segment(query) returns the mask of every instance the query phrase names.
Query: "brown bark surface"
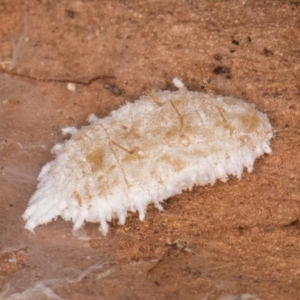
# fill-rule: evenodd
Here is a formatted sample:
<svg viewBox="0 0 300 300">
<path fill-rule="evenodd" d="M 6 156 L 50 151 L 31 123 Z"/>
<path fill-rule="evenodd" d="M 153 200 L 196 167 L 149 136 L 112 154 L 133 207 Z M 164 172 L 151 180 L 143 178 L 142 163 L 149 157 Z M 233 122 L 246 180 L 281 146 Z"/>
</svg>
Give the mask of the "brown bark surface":
<svg viewBox="0 0 300 300">
<path fill-rule="evenodd" d="M 279 299 L 286 300 L 300 298 L 300 30 L 300 2 L 280 0 L 149 1 L 93 0 L 86 1 L 2 0 L 0 4 L 0 237 L 0 299 L 218 299 L 222 300 Z M 86 224 L 81 233 L 75 237 L 72 233 L 72 224 L 59 219 L 37 228 L 35 235 L 24 229 L 24 222 L 21 217 L 37 184 L 36 178 L 43 164 L 52 159 L 50 149 L 54 144 L 63 140 L 60 129 L 65 126 L 82 126 L 90 112 L 102 117 L 126 102 L 136 100 L 145 89 L 173 89 L 172 80 L 174 76 L 181 78 L 189 89 L 217 95 L 231 95 L 254 103 L 259 110 L 267 113 L 274 128 L 272 143 L 273 154 L 259 158 L 251 175 L 245 172 L 241 180 L 231 177 L 227 183 L 218 182 L 213 186 L 198 187 L 171 198 L 163 203 L 164 212 L 149 206 L 144 223 L 140 222 L 136 214 L 130 214 L 124 227 L 112 221 L 108 236 L 102 236 L 97 228 L 98 224 Z M 75 92 L 67 88 L 67 82 L 75 82 Z"/>
</svg>

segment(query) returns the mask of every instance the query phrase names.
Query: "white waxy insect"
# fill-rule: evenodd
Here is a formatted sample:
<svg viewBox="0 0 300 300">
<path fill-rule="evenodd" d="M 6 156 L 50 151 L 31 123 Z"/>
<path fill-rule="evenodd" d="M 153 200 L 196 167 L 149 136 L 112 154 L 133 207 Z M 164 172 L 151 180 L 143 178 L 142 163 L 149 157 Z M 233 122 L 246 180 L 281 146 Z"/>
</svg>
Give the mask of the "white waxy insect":
<svg viewBox="0 0 300 300">
<path fill-rule="evenodd" d="M 57 157 L 43 167 L 38 178 L 39 182 L 37 190 L 31 198 L 23 217 L 27 222 L 25 227 L 32 231 L 37 226 L 48 222 L 60 216 L 64 219 L 73 221 L 75 230 L 81 227 L 85 221 L 92 222 L 100 222 L 100 229 L 104 235 L 108 232 L 107 222 L 116 217 L 124 225 L 128 211 L 138 211 L 140 220 L 144 219 L 147 206 L 152 203 L 160 210 L 162 201 L 186 189 L 190 190 L 195 185 L 214 184 L 217 179 L 225 182 L 230 174 L 240 178 L 245 167 L 251 173 L 255 159 L 265 153 L 271 153 L 270 142 L 272 135 L 272 128 L 266 115 L 256 110 L 253 104 L 230 97 L 212 97 L 203 93 L 188 91 L 180 80 L 174 78 L 173 83 L 179 88 L 176 92 L 166 91 L 148 92 L 148 96 L 143 96 L 133 103 L 128 103 L 117 110 L 113 111 L 105 118 L 99 119 L 94 115 L 90 115 L 88 119 L 91 124 L 78 130 L 73 127 L 67 127 L 63 131 L 72 135 L 71 139 L 55 146 L 52 151 Z"/>
</svg>

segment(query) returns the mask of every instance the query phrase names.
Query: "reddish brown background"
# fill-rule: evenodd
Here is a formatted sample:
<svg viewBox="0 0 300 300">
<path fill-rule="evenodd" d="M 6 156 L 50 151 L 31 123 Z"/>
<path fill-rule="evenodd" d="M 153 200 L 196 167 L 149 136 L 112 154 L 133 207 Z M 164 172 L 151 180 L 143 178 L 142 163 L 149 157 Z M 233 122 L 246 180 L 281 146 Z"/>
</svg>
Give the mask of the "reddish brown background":
<svg viewBox="0 0 300 300">
<path fill-rule="evenodd" d="M 86 1 L 0 0 L 0 9 L 0 117 L 0 299 L 218 299 L 222 300 L 279 299 L 300 299 L 300 223 L 299 219 L 300 185 L 300 67 L 300 2 L 283 0 L 181 1 L 142 1 L 92 0 Z M 71 235 L 72 224 L 59 219 L 36 229 L 35 235 L 25 230 L 21 215 L 37 185 L 36 178 L 42 165 L 52 158 L 50 148 L 63 139 L 59 129 L 66 125 L 82 126 L 89 113 L 93 112 L 102 117 L 125 102 L 136 100 L 145 88 L 174 89 L 171 83 L 174 76 L 181 78 L 189 89 L 215 94 L 230 95 L 253 102 L 259 110 L 267 113 L 274 127 L 273 154 L 258 159 L 252 174 L 244 173 L 241 182 L 233 177 L 225 184 L 219 182 L 213 186 L 197 187 L 165 201 L 162 213 L 150 206 L 144 222 L 140 222 L 135 214 L 130 215 L 124 227 L 113 223 L 106 238 L 97 231 L 98 224 L 87 224 L 78 236 Z M 77 84 L 74 92 L 67 89 L 67 83 L 41 81 L 4 73 L 15 72 L 41 79 L 60 79 L 86 81 L 99 75 L 109 75 L 115 78 L 99 80 L 88 86 Z M 108 82 L 122 90 L 122 95 L 118 96 L 104 87 Z"/>
</svg>

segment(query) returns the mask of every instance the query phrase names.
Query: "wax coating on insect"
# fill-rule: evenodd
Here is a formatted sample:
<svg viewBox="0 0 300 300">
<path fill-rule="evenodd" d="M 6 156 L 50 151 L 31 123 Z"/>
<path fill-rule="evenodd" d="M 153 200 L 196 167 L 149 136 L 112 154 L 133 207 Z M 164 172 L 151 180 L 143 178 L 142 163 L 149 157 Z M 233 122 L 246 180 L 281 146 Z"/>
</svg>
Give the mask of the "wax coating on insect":
<svg viewBox="0 0 300 300">
<path fill-rule="evenodd" d="M 63 129 L 64 134 L 72 134 L 72 138 L 54 146 L 52 151 L 56 156 L 54 160 L 47 163 L 42 169 L 38 178 L 39 182 L 37 190 L 31 198 L 22 218 L 27 221 L 25 227 L 32 231 L 36 226 L 47 223 L 60 216 L 65 220 L 73 220 L 73 230 L 80 228 L 85 221 L 100 223 L 99 229 L 105 235 L 108 231 L 108 222 L 114 218 L 118 219 L 120 224 L 125 224 L 128 212 L 138 211 L 140 220 L 145 218 L 147 206 L 152 203 L 161 211 L 164 200 L 185 190 L 190 190 L 195 185 L 214 184 L 217 179 L 226 182 L 229 174 L 240 178 L 245 167 L 251 173 L 256 158 L 266 153 L 271 154 L 270 141 L 273 134 L 271 125 L 266 115 L 256 110 L 253 104 L 232 97 L 212 96 L 198 92 L 189 91 L 179 79 L 172 80 L 178 91 L 150 91 L 132 103 L 128 103 L 103 118 L 98 118 L 93 113 L 88 118 L 90 125 L 77 129 L 71 126 Z"/>
</svg>

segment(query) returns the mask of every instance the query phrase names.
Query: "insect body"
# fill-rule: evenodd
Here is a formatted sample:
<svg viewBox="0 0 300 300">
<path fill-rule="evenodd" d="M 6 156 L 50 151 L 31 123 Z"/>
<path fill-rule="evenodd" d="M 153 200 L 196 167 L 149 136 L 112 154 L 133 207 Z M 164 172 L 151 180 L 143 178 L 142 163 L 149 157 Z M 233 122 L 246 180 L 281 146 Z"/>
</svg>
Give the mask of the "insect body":
<svg viewBox="0 0 300 300">
<path fill-rule="evenodd" d="M 73 220 L 75 230 L 82 226 L 85 221 L 101 223 L 99 228 L 105 235 L 108 231 L 107 222 L 114 218 L 118 218 L 120 224 L 124 224 L 128 211 L 138 211 L 140 220 L 144 219 L 147 206 L 152 202 L 160 211 L 162 201 L 196 185 L 214 184 L 217 179 L 226 181 L 229 174 L 240 178 L 245 167 L 251 173 L 255 159 L 265 153 L 271 153 L 270 142 L 272 135 L 272 128 L 266 115 L 256 110 L 252 104 L 230 97 L 212 97 L 203 93 L 188 91 L 181 82 L 175 78 L 174 82 L 179 88 L 176 92 L 167 91 L 149 92 L 133 103 L 128 103 L 104 118 L 98 119 L 92 114 L 89 118 L 91 124 L 78 130 L 74 128 L 64 129 L 72 134 L 72 138 L 52 148 L 57 157 L 44 166 L 38 178 L 39 182 L 37 190 L 31 198 L 23 217 L 27 221 L 26 228 L 32 231 L 38 225 L 46 223 L 59 216 L 66 220 Z"/>
</svg>

